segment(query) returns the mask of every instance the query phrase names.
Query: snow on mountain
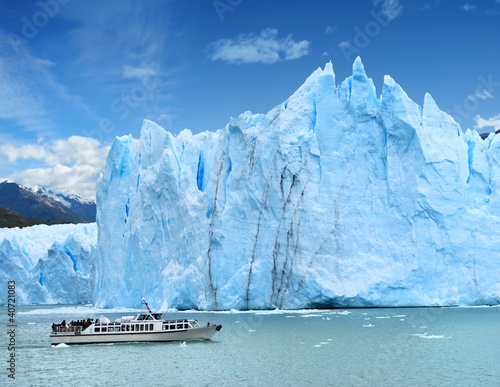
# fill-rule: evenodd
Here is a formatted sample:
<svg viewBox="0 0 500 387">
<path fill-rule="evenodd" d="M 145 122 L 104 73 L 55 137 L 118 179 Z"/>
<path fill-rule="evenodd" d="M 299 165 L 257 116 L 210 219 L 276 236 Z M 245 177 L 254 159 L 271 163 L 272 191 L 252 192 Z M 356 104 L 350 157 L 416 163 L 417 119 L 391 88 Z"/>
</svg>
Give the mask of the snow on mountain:
<svg viewBox="0 0 500 387">
<path fill-rule="evenodd" d="M 96 214 L 96 203 L 92 200 L 83 198 L 77 195 L 69 193 L 67 190 L 61 189 L 48 189 L 36 186 L 29 189 L 37 195 L 43 197 L 47 197 L 59 202 L 82 218 L 87 222 L 94 222 Z"/>
<path fill-rule="evenodd" d="M 0 183 L 0 206 L 9 211 L 14 211 L 25 217 L 35 218 L 47 223 L 73 223 L 94 222 L 96 214 L 96 203 L 64 191 L 50 190 L 41 187 L 29 188 L 10 181 L 4 181 Z"/>
<path fill-rule="evenodd" d="M 35 186 L 29 189 L 33 192 L 40 195 L 45 195 L 64 204 L 66 207 L 71 208 L 73 202 L 76 202 L 84 204 L 89 204 L 96 203 L 92 200 L 83 198 L 77 195 L 72 194 L 68 191 L 64 189 L 47 189 L 43 187 Z"/>
<path fill-rule="evenodd" d="M 2 284 L 12 280 L 16 281 L 16 303 L 21 304 L 63 304 L 92 303 L 93 295 L 95 264 L 95 250 L 97 239 L 97 228 L 94 222 L 89 224 L 41 225 L 19 229 L 0 228 L 0 279 Z M 7 294 L 0 294 L 0 303 L 5 304 L 7 300 Z"/>
<path fill-rule="evenodd" d="M 500 136 L 491 135 L 483 141 L 476 132 L 466 132 L 426 94 L 422 108 L 411 100 L 393 79 L 387 75 L 379 98 L 358 57 L 353 66 L 353 74 L 337 86 L 331 63 L 315 71 L 289 99 L 265 115 L 244 113 L 221 130 L 194 135 L 187 129 L 175 137 L 152 122 L 144 121 L 138 150 L 131 136 L 116 138 L 97 186 L 98 234 L 94 303 L 99 307 L 138 306 L 143 296 L 154 306 L 206 309 L 256 309 L 364 306 L 395 306 L 499 304 L 500 293 Z"/>
</svg>

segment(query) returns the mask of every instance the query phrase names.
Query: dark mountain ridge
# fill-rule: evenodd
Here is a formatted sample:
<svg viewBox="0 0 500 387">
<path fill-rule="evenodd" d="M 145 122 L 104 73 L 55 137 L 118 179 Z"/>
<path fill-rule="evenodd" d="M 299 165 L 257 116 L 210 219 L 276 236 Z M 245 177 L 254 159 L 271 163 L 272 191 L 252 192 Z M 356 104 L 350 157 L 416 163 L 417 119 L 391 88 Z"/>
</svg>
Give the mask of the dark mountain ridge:
<svg viewBox="0 0 500 387">
<path fill-rule="evenodd" d="M 74 223 L 86 223 L 95 221 L 95 215 L 96 211 L 94 202 L 82 199 L 75 195 L 66 195 L 47 190 L 43 188 L 31 189 L 9 181 L 5 181 L 0 184 L 0 206 L 6 210 L 11 212 L 15 212 L 26 218 L 33 218 L 47 224 Z"/>
<path fill-rule="evenodd" d="M 0 228 L 13 228 L 18 227 L 20 228 L 33 226 L 34 225 L 43 224 L 44 222 L 40 220 L 32 218 L 27 218 L 15 212 L 8 211 L 1 207 L 0 208 Z"/>
</svg>

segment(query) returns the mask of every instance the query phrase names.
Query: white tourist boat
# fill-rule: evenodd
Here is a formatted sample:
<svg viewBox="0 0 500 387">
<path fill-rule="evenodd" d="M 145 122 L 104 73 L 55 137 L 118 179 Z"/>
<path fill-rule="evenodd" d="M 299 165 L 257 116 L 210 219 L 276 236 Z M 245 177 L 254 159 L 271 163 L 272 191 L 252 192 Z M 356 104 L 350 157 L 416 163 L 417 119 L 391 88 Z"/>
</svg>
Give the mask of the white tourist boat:
<svg viewBox="0 0 500 387">
<path fill-rule="evenodd" d="M 103 316 L 98 320 L 87 327 L 79 325 L 71 326 L 53 325 L 50 335 L 50 340 L 52 345 L 63 344 L 85 344 L 108 343 L 131 342 L 159 342 L 205 340 L 210 340 L 223 326 L 215 324 L 209 324 L 202 326 L 194 319 L 187 319 L 165 320 L 160 313 L 153 313 L 145 301 L 143 300 L 147 307 L 148 313 L 141 313 L 136 316 L 124 316 L 112 322 Z"/>
</svg>

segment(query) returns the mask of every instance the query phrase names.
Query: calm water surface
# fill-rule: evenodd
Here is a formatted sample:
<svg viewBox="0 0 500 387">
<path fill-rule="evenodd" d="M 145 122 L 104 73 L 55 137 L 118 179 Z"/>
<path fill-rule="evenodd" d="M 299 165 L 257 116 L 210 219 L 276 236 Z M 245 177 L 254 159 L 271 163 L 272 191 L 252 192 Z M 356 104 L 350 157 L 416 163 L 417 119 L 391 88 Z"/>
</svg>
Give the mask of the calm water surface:
<svg viewBox="0 0 500 387">
<path fill-rule="evenodd" d="M 168 313 L 168 318 L 182 318 L 193 317 L 202 322 L 222 323 L 223 327 L 209 342 L 165 343 L 131 343 L 73 346 L 51 346 L 48 336 L 52 322 L 90 317 L 98 317 L 101 313 L 88 307 L 18 307 L 16 317 L 16 380 L 8 379 L 7 367 L 2 367 L 0 378 L 1 386 L 242 386 L 500 386 L 500 308 L 355 309 L 347 310 L 315 310 L 287 312 L 205 313 L 191 312 Z M 7 332 L 7 309 L 3 306 L 0 318 L 1 327 Z M 135 314 L 130 312 L 104 313 L 110 319 Z M 4 334 L 3 365 L 7 364 L 8 355 L 6 338 Z"/>
</svg>

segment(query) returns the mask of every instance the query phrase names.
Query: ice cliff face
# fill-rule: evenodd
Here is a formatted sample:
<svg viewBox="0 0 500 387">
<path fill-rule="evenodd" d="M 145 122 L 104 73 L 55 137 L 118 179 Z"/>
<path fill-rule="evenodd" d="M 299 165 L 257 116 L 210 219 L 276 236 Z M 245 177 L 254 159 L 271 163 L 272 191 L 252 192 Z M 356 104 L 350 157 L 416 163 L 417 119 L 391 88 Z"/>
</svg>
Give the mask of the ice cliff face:
<svg viewBox="0 0 500 387">
<path fill-rule="evenodd" d="M 101 307 L 138 306 L 143 296 L 156 307 L 219 309 L 299 308 L 343 306 L 389 306 L 498 304 L 500 300 L 500 136 L 493 135 L 483 141 L 475 131 L 463 134 L 457 122 L 440 110 L 428 93 L 422 108 L 411 100 L 394 80 L 387 75 L 379 98 L 358 57 L 353 66 L 353 75 L 337 86 L 331 63 L 315 71 L 289 99 L 265 115 L 243 114 L 221 130 L 193 135 L 187 129 L 175 137 L 152 122 L 144 121 L 138 150 L 132 137 L 117 138 L 109 154 L 106 167 L 97 185 L 98 225 L 97 269 L 94 303 Z"/>
<path fill-rule="evenodd" d="M 94 260 L 97 237 L 97 230 L 96 223 L 73 225 L 42 225 L 19 229 L 0 229 L 0 283 L 5 284 L 13 279 L 16 283 L 16 304 L 66 304 L 91 303 L 93 298 L 95 265 Z M 3 291 L 0 295 L 0 304 L 4 305 L 7 301 L 7 293 Z"/>
</svg>

